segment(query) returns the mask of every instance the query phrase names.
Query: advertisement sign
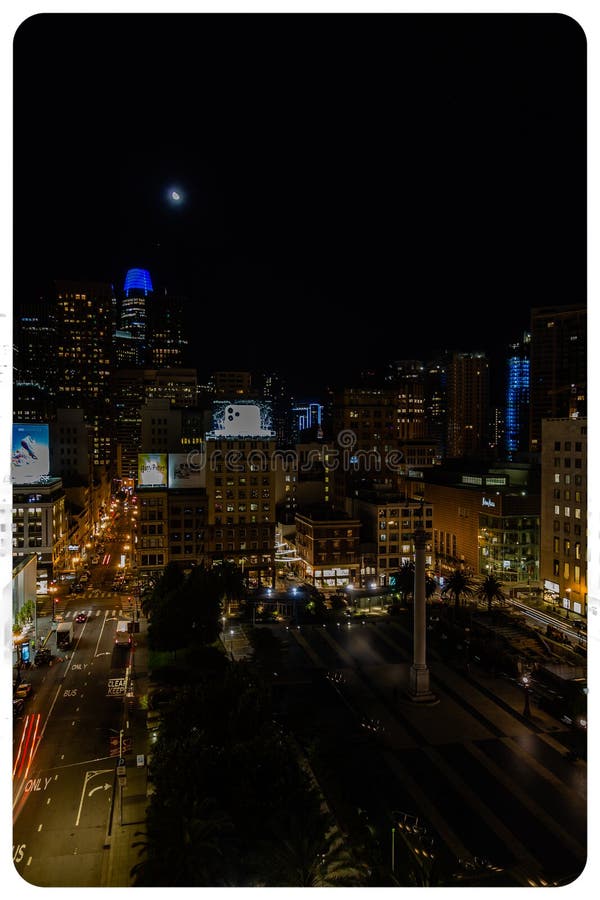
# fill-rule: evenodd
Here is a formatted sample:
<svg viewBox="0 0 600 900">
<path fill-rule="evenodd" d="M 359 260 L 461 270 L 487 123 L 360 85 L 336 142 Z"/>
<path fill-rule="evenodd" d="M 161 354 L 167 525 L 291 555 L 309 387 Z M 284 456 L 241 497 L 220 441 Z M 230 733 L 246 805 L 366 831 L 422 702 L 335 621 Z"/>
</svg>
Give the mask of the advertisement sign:
<svg viewBox="0 0 600 900">
<path fill-rule="evenodd" d="M 162 486 L 167 487 L 167 453 L 140 453 L 138 456 L 138 487 Z"/>
<path fill-rule="evenodd" d="M 272 414 L 270 402 L 261 400 L 238 400 L 234 401 L 215 401 L 213 405 L 213 430 L 207 433 L 206 437 L 210 439 L 231 438 L 271 438 L 275 436 L 272 426 Z"/>
<path fill-rule="evenodd" d="M 169 454 L 168 459 L 168 485 L 170 489 L 177 489 L 200 488 L 205 486 L 206 482 L 205 473 L 206 469 L 202 462 L 202 456 L 198 453 L 191 454 L 185 453 Z"/>
<path fill-rule="evenodd" d="M 13 424 L 12 437 L 11 480 L 17 484 L 27 484 L 37 482 L 49 475 L 49 426 L 45 424 L 38 424 L 26 423 L 24 424 Z"/>
</svg>

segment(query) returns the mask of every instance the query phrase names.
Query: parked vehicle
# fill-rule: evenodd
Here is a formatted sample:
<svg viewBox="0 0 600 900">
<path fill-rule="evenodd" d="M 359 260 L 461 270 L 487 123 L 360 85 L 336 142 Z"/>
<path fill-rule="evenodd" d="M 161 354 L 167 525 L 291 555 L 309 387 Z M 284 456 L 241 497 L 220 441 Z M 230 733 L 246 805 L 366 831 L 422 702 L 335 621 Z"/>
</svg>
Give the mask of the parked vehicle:
<svg viewBox="0 0 600 900">
<path fill-rule="evenodd" d="M 25 700 L 21 698 L 13 700 L 13 719 L 20 717 L 24 712 L 25 704 Z"/>
</svg>

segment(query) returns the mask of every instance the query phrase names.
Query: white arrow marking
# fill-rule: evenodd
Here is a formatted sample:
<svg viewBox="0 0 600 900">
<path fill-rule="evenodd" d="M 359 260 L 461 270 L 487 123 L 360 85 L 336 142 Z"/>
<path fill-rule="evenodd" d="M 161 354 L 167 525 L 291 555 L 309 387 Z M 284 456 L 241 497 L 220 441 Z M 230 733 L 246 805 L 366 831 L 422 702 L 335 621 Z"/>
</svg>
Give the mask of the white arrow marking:
<svg viewBox="0 0 600 900">
<path fill-rule="evenodd" d="M 106 790 L 110 788 L 110 785 L 105 783 L 103 786 L 101 785 L 94 788 L 88 793 L 88 797 L 91 797 L 94 792 L 98 790 Z"/>
</svg>

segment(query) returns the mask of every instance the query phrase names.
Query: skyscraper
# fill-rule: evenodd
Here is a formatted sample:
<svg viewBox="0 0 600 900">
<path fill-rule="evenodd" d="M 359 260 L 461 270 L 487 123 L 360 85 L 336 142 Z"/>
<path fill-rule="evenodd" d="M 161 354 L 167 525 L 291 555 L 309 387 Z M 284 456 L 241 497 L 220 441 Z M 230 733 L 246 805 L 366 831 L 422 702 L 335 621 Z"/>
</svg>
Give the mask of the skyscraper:
<svg viewBox="0 0 600 900">
<path fill-rule="evenodd" d="M 487 448 L 489 385 L 489 363 L 484 353 L 480 352 L 457 353 L 453 354 L 452 361 L 449 368 L 448 417 L 448 435 L 447 456 L 456 458 L 477 455 Z"/>
<path fill-rule="evenodd" d="M 510 354 L 507 361 L 507 376 L 505 418 L 504 422 L 506 451 L 508 460 L 512 458 L 515 452 L 528 450 L 529 407 L 530 385 L 530 363 L 529 354 L 531 339 L 530 333 L 525 333 L 522 340 L 510 345 Z"/>
<path fill-rule="evenodd" d="M 110 284 L 86 282 L 56 281 L 56 323 L 57 405 L 66 409 L 82 408 L 92 431 L 92 456 L 94 464 L 111 464 L 110 430 L 110 398 L 108 388 L 112 365 L 112 314 L 113 290 Z"/>
<path fill-rule="evenodd" d="M 147 301 L 153 290 L 150 274 L 146 269 L 132 268 L 126 274 L 124 285 L 124 293 L 121 306 L 121 331 L 129 333 L 136 346 L 136 365 L 144 365 L 146 352 L 147 324 Z"/>
<path fill-rule="evenodd" d="M 162 297 L 153 294 L 147 310 L 147 330 L 146 337 L 147 347 L 146 362 L 149 367 L 175 367 L 183 365 L 188 342 L 185 336 L 184 305 L 183 298 L 169 296 L 166 291 Z"/>
<path fill-rule="evenodd" d="M 584 306 L 556 306 L 531 309 L 530 419 L 530 449 L 538 452 L 541 448 L 541 423 L 544 418 L 567 418 L 575 414 L 585 416 L 587 411 L 586 397 L 587 367 L 586 341 L 587 337 L 587 312 Z"/>
<path fill-rule="evenodd" d="M 15 351 L 14 356 L 15 378 L 14 386 L 15 406 L 27 413 L 27 404 L 32 417 L 26 414 L 26 420 L 35 421 L 47 421 L 53 407 L 56 388 L 56 324 L 53 302 L 41 296 L 38 300 L 22 302 L 15 312 Z"/>
</svg>

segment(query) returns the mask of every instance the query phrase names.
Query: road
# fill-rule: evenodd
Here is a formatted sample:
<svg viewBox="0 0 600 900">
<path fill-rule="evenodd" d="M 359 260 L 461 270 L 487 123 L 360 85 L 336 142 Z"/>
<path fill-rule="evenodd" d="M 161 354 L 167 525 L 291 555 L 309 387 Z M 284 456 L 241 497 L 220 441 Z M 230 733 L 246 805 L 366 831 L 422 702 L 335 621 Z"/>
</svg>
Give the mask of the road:
<svg viewBox="0 0 600 900">
<path fill-rule="evenodd" d="M 365 810 L 376 829 L 387 858 L 392 811 L 401 811 L 425 819 L 436 836 L 438 847 L 449 859 L 484 857 L 505 870 L 506 885 L 561 882 L 580 873 L 586 858 L 586 763 L 569 763 L 563 756 L 577 738 L 571 729 L 534 707 L 531 720 L 524 715 L 523 695 L 511 682 L 477 673 L 461 674 L 433 659 L 431 666 L 432 688 L 440 699 L 438 706 L 420 710 L 401 699 L 408 680 L 412 636 L 401 624 L 381 621 L 364 624 L 273 629 L 288 642 L 288 671 L 296 673 L 297 683 L 281 688 L 288 725 L 307 747 L 316 741 L 336 776 L 326 780 L 334 807 Z"/>
<path fill-rule="evenodd" d="M 24 718 L 15 722 L 14 733 L 13 819 L 13 859 L 17 870 L 27 882 L 41 886 L 100 886 L 103 851 L 113 800 L 116 759 L 110 755 L 109 741 L 126 722 L 126 705 L 122 695 L 110 696 L 109 680 L 116 675 L 124 683 L 123 661 L 119 661 L 120 670 L 113 671 L 116 625 L 120 617 L 129 618 L 129 607 L 124 596 L 110 590 L 129 521 L 120 519 L 115 528 L 115 541 L 106 545 L 105 563 L 92 568 L 92 576 L 85 593 L 68 595 L 58 604 L 65 621 L 73 621 L 78 611 L 87 613 L 87 622 L 74 625 L 74 641 L 70 651 L 59 651 L 62 661 L 26 674 L 36 691 L 28 701 Z M 47 644 L 57 653 L 53 634 Z"/>
</svg>

